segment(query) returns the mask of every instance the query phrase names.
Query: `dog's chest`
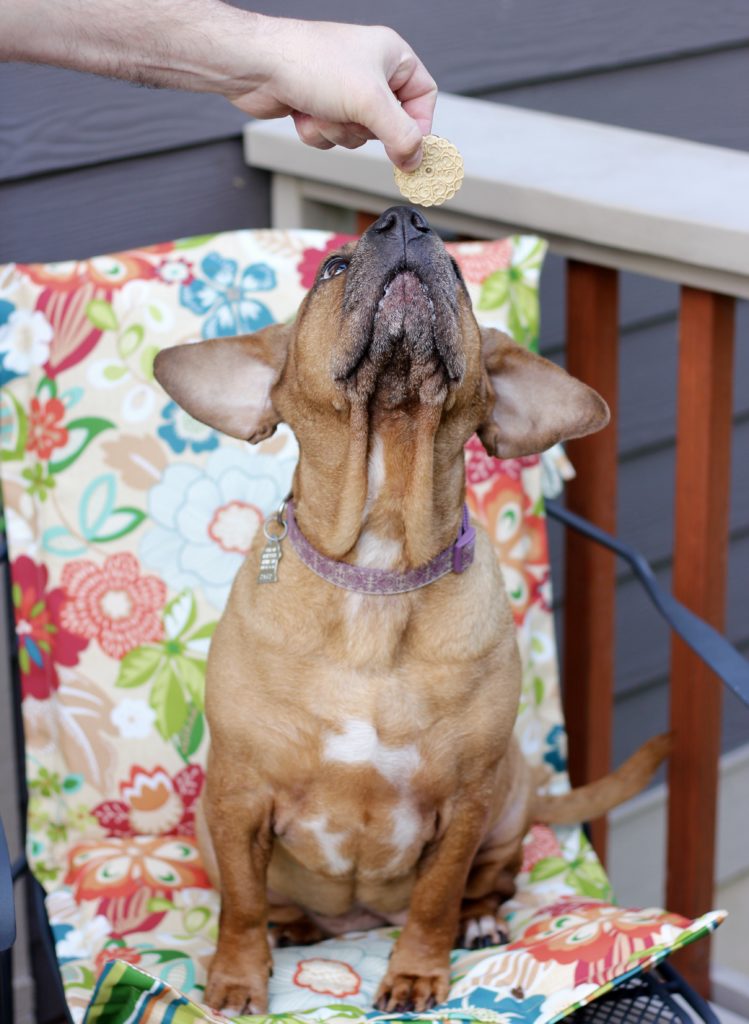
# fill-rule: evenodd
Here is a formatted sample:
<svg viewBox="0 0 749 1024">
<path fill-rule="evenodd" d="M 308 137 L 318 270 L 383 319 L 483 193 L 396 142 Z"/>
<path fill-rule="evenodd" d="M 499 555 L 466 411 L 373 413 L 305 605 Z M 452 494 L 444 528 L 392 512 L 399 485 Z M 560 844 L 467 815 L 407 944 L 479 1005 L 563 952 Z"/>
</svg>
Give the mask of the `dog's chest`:
<svg viewBox="0 0 749 1024">
<path fill-rule="evenodd" d="M 402 876 L 414 867 L 426 843 L 434 837 L 439 812 L 434 801 L 427 798 L 423 780 L 428 771 L 428 755 L 416 738 L 392 742 L 366 718 L 348 717 L 335 727 L 321 730 L 318 762 L 300 787 L 283 790 L 277 797 L 274 827 L 278 837 L 294 858 L 311 871 L 332 877 L 384 878 Z"/>
</svg>

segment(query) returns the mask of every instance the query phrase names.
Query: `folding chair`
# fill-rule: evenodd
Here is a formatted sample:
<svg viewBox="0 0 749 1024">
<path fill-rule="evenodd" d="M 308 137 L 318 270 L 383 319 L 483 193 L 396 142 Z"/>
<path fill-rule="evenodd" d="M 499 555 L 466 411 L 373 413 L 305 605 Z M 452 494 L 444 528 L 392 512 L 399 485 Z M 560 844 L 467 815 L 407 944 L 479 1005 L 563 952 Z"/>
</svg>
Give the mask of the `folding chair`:
<svg viewBox="0 0 749 1024">
<path fill-rule="evenodd" d="M 254 449 L 190 420 L 153 381 L 152 362 L 159 348 L 203 337 L 243 333 L 292 317 L 321 260 L 341 239 L 320 231 L 238 231 L 185 240 L 86 261 L 0 268 L 0 425 L 9 601 L 15 616 L 13 690 L 23 717 L 18 786 L 26 829 L 26 855 L 11 865 L 0 843 L 0 949 L 7 950 L 15 938 L 10 880 L 30 871 L 31 910 L 39 937 L 34 962 L 41 1019 L 101 1022 L 217 1020 L 199 1004 L 217 929 L 218 900 L 200 862 L 194 836 L 194 813 L 203 783 L 206 741 L 202 686 L 206 651 L 230 584 L 255 531 L 288 491 L 297 451 L 292 433 L 285 427 Z M 724 916 L 717 910 L 694 921 L 656 909 L 628 910 L 612 904 L 609 882 L 582 829 L 534 826 L 527 838 L 517 894 L 506 907 L 511 943 L 501 948 L 453 951 L 450 1002 L 421 1017 L 550 1023 L 574 1012 L 598 1020 L 716 1020 L 711 1010 L 663 961 L 669 952 L 711 931 Z M 542 476 L 563 463 L 531 457 L 501 463 L 486 456 L 475 437 L 465 448 L 469 506 L 490 533 L 502 562 L 523 661 L 523 695 L 516 729 L 527 758 L 550 769 L 552 789 L 566 788 L 564 727 L 560 710 Z M 270 1013 L 280 1019 L 311 1022 L 365 1017 L 394 940 L 392 928 L 274 952 Z M 452 244 L 481 322 L 510 330 L 519 342 L 534 346 L 538 333 L 537 284 L 545 246 L 537 239 L 519 236 L 494 242 Z M 630 549 L 551 502 L 545 509 L 628 559 L 661 614 L 745 700 L 749 699 L 748 665 L 720 636 L 659 589 L 646 563 Z M 2 958 L 3 1021 L 11 1019 L 8 952 Z"/>
</svg>

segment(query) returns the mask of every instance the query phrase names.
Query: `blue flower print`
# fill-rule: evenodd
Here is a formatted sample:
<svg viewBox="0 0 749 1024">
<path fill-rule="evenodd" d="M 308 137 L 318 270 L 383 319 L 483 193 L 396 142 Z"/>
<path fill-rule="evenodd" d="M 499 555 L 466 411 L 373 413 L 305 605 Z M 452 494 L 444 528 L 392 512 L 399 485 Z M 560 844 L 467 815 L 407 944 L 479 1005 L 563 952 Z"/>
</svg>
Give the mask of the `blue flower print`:
<svg viewBox="0 0 749 1024">
<path fill-rule="evenodd" d="M 158 428 L 157 432 L 160 437 L 165 440 L 175 453 L 182 454 L 188 446 L 194 453 L 215 450 L 219 444 L 219 437 L 216 431 L 194 419 L 171 400 L 162 410 L 162 415 L 166 422 Z"/>
<path fill-rule="evenodd" d="M 5 367 L 5 352 L 0 352 L 0 386 L 4 385 L 19 375 L 11 369 Z M 4 299 L 0 299 L 0 329 L 5 325 L 16 308 L 14 304 Z"/>
<path fill-rule="evenodd" d="M 212 452 L 198 465 L 186 462 L 175 462 L 169 465 L 147 496 L 151 528 L 141 536 L 140 556 L 144 565 L 154 570 L 176 591 L 201 587 L 207 599 L 214 607 L 223 609 L 233 580 L 266 516 L 276 509 L 289 490 L 296 462 L 296 444 L 288 444 L 288 455 L 281 456 L 227 444 Z"/>
<path fill-rule="evenodd" d="M 478 987 L 464 997 L 451 999 L 441 1005 L 439 1009 L 465 1009 L 470 1013 L 470 1009 L 475 1008 L 490 1010 L 499 1015 L 508 1024 L 530 1024 L 538 1018 L 543 1004 L 546 998 L 544 995 L 536 995 L 520 1000 L 510 997 L 499 998 L 499 993 L 488 988 Z"/>
<path fill-rule="evenodd" d="M 546 737 L 545 742 L 548 748 L 543 756 L 543 760 L 556 772 L 565 771 L 567 766 L 566 748 L 567 744 L 565 731 L 562 725 L 558 724 L 552 727 Z"/>
<path fill-rule="evenodd" d="M 202 338 L 229 336 L 254 332 L 274 322 L 271 312 L 262 302 L 252 297 L 253 293 L 273 290 L 276 286 L 276 273 L 268 264 L 258 263 L 247 266 L 238 277 L 238 263 L 234 260 L 222 257 L 218 252 L 211 252 L 201 261 L 200 268 L 204 277 L 198 277 L 180 286 L 180 300 L 181 304 L 204 319 L 201 330 Z"/>
</svg>

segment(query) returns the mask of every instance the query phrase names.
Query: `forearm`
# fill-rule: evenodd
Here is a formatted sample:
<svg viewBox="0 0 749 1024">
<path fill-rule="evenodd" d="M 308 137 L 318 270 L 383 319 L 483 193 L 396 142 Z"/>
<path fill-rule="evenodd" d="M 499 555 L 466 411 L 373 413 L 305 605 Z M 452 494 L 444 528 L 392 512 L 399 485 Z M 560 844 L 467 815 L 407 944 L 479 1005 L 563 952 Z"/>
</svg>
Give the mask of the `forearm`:
<svg viewBox="0 0 749 1024">
<path fill-rule="evenodd" d="M 0 0 L 0 59 L 21 60 L 68 67 L 151 86 L 232 95 L 263 84 L 271 72 L 268 49 L 261 41 L 272 38 L 277 20 L 234 8 L 215 0 L 99 0 Z"/>
<path fill-rule="evenodd" d="M 293 116 L 300 137 L 307 144 L 327 149 L 336 143 L 353 149 L 373 137 L 382 141 L 390 158 L 404 170 L 412 170 L 421 161 L 421 136 L 430 133 L 437 86 L 409 45 L 390 28 L 269 17 L 247 12 L 217 0 L 0 0 L 0 59 L 28 61 L 71 68 L 152 86 L 222 94 L 245 113 L 258 118 Z"/>
</svg>

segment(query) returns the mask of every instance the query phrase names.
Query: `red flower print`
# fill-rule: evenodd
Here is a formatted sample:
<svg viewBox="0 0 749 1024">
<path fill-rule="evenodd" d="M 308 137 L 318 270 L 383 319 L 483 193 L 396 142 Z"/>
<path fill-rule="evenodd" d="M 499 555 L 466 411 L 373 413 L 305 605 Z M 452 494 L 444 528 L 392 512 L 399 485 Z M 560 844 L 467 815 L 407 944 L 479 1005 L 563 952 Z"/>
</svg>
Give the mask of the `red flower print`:
<svg viewBox="0 0 749 1024">
<path fill-rule="evenodd" d="M 76 900 L 98 900 L 96 912 L 108 918 L 115 934 L 121 935 L 136 931 L 153 929 L 163 918 L 166 911 L 151 909 L 150 902 L 154 897 L 170 898 L 175 890 L 191 887 L 210 888 L 210 883 L 201 863 L 195 841 L 187 837 L 137 837 L 132 838 L 82 841 L 71 848 L 65 884 L 71 886 Z"/>
<path fill-rule="evenodd" d="M 91 322 L 86 311 L 92 301 L 99 299 L 108 299 L 112 291 L 97 286 L 86 280 L 73 290 L 60 290 L 50 287 L 45 288 L 38 297 L 36 308 L 44 313 L 53 329 L 53 333 L 48 360 L 44 368 L 49 378 L 54 378 L 59 372 L 76 364 L 95 348 L 102 335 L 102 330 Z"/>
<path fill-rule="evenodd" d="M 40 700 L 48 699 L 60 685 L 55 665 L 73 666 L 78 663 L 80 652 L 88 646 L 88 639 L 68 630 L 61 621 L 61 611 L 65 598 L 64 589 L 58 588 L 47 591 L 48 571 L 45 566 L 36 564 L 25 555 L 16 559 L 12 567 L 12 595 L 18 641 L 23 697 L 33 697 Z"/>
<path fill-rule="evenodd" d="M 624 966 L 633 966 L 632 954 L 638 953 L 673 937 L 673 931 L 685 928 L 690 922 L 681 916 L 651 909 L 644 910 L 626 909 L 595 901 L 569 897 L 544 908 L 525 930 L 521 938 L 507 946 L 507 950 L 528 949 L 536 960 L 575 965 L 574 985 L 586 983 L 601 984 L 614 978 Z M 664 927 L 671 935 L 662 936 Z"/>
<path fill-rule="evenodd" d="M 75 290 L 85 283 L 106 290 L 108 298 L 112 291 L 135 279 L 147 279 L 155 276 L 156 257 L 161 257 L 172 248 L 171 242 L 140 249 L 77 261 L 68 261 L 46 264 L 18 265 L 34 282 L 57 292 Z"/>
<path fill-rule="evenodd" d="M 62 610 L 62 620 L 66 627 L 90 639 L 96 639 L 105 653 L 119 660 L 135 647 L 147 642 L 159 642 L 163 636 L 163 626 L 160 616 L 167 594 L 164 582 L 153 576 L 141 576 L 138 560 L 131 553 L 120 553 L 106 558 L 101 569 L 88 559 L 69 562 L 63 569 L 62 583 L 67 599 Z"/>
<path fill-rule="evenodd" d="M 467 481 L 469 485 L 483 482 L 496 475 L 501 474 L 501 464 L 499 460 L 487 454 L 479 438 L 474 433 L 465 446 L 466 470 Z"/>
<path fill-rule="evenodd" d="M 549 576 L 549 558 L 547 537 L 544 518 L 533 513 L 528 496 L 518 476 L 502 472 L 493 479 L 488 487 L 469 488 L 466 497 L 470 510 L 486 528 L 499 556 L 511 607 L 517 624 L 522 623 L 529 605 L 545 601 L 543 587 Z"/>
<path fill-rule="evenodd" d="M 361 977 L 350 965 L 341 960 L 317 957 L 304 959 L 299 962 L 293 977 L 294 984 L 319 994 L 329 995 L 339 999 L 355 995 L 361 990 Z"/>
<path fill-rule="evenodd" d="M 109 945 L 99 952 L 94 962 L 97 974 L 101 972 L 106 964 L 113 960 L 123 960 L 130 964 L 137 965 L 142 960 L 142 952 L 134 947 L 125 946 Z"/>
<path fill-rule="evenodd" d="M 188 284 L 194 279 L 193 266 L 186 258 L 172 258 L 166 257 L 159 262 L 156 267 L 156 273 L 159 279 L 165 283 L 170 284 Z"/>
<path fill-rule="evenodd" d="M 120 782 L 121 800 L 109 800 L 101 803 L 92 809 L 92 813 L 109 836 L 158 835 L 194 835 L 195 805 L 203 787 L 204 771 L 198 764 L 185 766 L 173 778 L 162 768 L 158 766 L 149 771 L 139 766 L 132 766 L 128 780 Z"/>
<path fill-rule="evenodd" d="M 523 469 L 537 464 L 541 457 L 537 455 L 524 456 L 514 459 L 501 460 L 487 454 L 478 436 L 474 434 L 465 445 L 466 465 L 466 474 L 469 485 L 480 484 L 494 476 L 504 475 L 516 480 L 520 478 Z"/>
<path fill-rule="evenodd" d="M 480 284 L 491 274 L 499 270 L 507 269 L 510 265 L 512 254 L 512 244 L 509 238 L 490 242 L 476 242 L 448 243 L 446 247 L 448 251 L 455 259 L 466 282 Z"/>
<path fill-rule="evenodd" d="M 504 460 L 500 460 L 501 471 L 504 475 L 513 480 L 521 480 L 523 469 L 538 465 L 542 456 L 535 454 Z"/>
<path fill-rule="evenodd" d="M 68 438 L 68 431 L 60 422 L 65 416 L 65 407 L 61 400 L 53 398 L 43 404 L 37 396 L 31 399 L 28 436 L 26 446 L 29 451 L 35 451 L 40 459 L 50 459 L 53 449 L 66 445 Z"/>
<path fill-rule="evenodd" d="M 300 261 L 297 266 L 303 288 L 311 288 L 313 284 L 320 265 L 326 256 L 347 242 L 356 239 L 354 235 L 339 234 L 332 237 L 322 249 L 310 248 L 304 250 Z"/>
<path fill-rule="evenodd" d="M 546 825 L 534 824 L 523 842 L 523 859 L 521 872 L 529 872 L 540 860 L 550 857 L 562 857 L 562 851 L 553 829 Z"/>
<path fill-rule="evenodd" d="M 131 251 L 98 257 L 88 260 L 18 266 L 36 283 L 43 286 L 36 308 L 42 311 L 54 330 L 45 372 L 51 378 L 81 361 L 98 344 L 103 331 L 94 325 L 88 314 L 94 299 L 109 303 L 114 293 L 130 281 L 153 279 L 157 274 L 157 265 L 173 247 L 172 242 Z"/>
</svg>

